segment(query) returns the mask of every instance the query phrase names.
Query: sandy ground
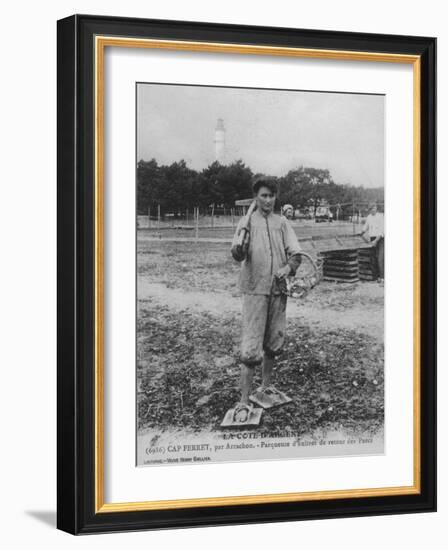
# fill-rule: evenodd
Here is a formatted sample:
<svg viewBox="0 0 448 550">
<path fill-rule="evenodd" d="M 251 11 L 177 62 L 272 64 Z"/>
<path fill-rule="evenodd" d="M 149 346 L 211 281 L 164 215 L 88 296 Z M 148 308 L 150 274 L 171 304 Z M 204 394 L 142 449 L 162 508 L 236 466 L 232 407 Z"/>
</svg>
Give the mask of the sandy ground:
<svg viewBox="0 0 448 550">
<path fill-rule="evenodd" d="M 239 265 L 230 258 L 227 244 L 216 242 L 207 243 L 155 241 L 139 237 L 138 246 L 137 280 L 139 329 L 138 336 L 138 391 L 141 423 L 138 434 L 139 464 L 147 463 L 146 449 L 181 441 L 221 440 L 216 427 L 228 406 L 238 398 L 239 367 L 237 363 L 241 300 L 237 286 Z M 322 281 L 303 298 L 288 300 L 288 347 L 278 365 L 279 383 L 289 381 L 294 387 L 294 404 L 264 416 L 263 424 L 269 431 L 297 425 L 306 437 L 315 437 L 320 428 L 375 431 L 376 442 L 372 447 L 363 449 L 367 453 L 382 452 L 383 379 L 384 286 L 374 282 L 346 284 Z M 148 414 L 157 419 L 147 422 Z M 335 454 L 350 453 L 348 448 Z"/>
<path fill-rule="evenodd" d="M 289 299 L 287 313 L 289 318 L 304 320 L 309 324 L 335 328 L 355 329 L 370 335 L 380 340 L 383 338 L 384 327 L 383 308 L 384 287 L 375 282 L 366 282 L 349 285 L 338 285 L 345 288 L 336 289 L 337 284 L 323 282 L 303 300 Z M 226 292 L 199 292 L 194 290 L 187 292 L 178 289 L 168 288 L 165 284 L 149 282 L 145 276 L 139 276 L 138 281 L 139 301 L 152 300 L 175 311 L 193 310 L 198 311 L 205 311 L 217 315 L 225 315 L 239 313 L 241 309 L 241 299 Z M 346 304 L 348 298 L 352 303 L 348 308 Z"/>
</svg>

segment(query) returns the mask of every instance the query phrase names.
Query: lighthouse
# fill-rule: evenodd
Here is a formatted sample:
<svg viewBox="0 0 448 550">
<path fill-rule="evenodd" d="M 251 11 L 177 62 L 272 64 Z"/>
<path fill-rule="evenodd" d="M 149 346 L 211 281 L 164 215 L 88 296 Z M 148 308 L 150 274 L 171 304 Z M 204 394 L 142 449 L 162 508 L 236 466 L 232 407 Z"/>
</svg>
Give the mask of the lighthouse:
<svg viewBox="0 0 448 550">
<path fill-rule="evenodd" d="M 219 118 L 216 125 L 215 132 L 215 137 L 214 141 L 215 147 L 215 160 L 223 164 L 225 160 L 225 129 L 223 119 Z"/>
</svg>

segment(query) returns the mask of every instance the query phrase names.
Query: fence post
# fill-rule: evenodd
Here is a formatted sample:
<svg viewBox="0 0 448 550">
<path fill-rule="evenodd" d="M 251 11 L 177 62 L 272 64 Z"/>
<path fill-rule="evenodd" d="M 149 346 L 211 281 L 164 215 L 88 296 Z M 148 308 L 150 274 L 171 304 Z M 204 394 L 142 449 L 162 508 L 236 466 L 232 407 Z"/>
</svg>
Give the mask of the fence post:
<svg viewBox="0 0 448 550">
<path fill-rule="evenodd" d="M 160 204 L 158 204 L 158 230 L 160 230 L 161 215 L 160 208 Z"/>
<path fill-rule="evenodd" d="M 235 228 L 234 217 L 234 208 L 231 208 L 232 225 L 233 230 Z"/>
<path fill-rule="evenodd" d="M 353 201 L 352 203 L 352 219 L 353 235 L 355 234 L 355 205 Z"/>
<path fill-rule="evenodd" d="M 148 206 L 148 226 L 150 230 L 151 228 L 151 221 L 150 206 Z"/>
<path fill-rule="evenodd" d="M 199 207 L 195 207 L 195 220 L 196 224 L 195 231 L 195 237 L 196 241 L 198 240 L 199 226 Z"/>
</svg>

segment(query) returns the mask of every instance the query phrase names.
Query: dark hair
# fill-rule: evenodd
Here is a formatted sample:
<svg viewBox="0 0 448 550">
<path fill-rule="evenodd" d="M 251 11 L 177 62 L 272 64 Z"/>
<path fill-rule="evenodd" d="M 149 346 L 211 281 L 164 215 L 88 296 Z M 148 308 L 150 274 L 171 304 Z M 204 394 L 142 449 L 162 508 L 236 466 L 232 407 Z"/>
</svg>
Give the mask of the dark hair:
<svg viewBox="0 0 448 550">
<path fill-rule="evenodd" d="M 258 190 L 259 191 L 261 187 L 265 187 L 269 189 L 273 194 L 277 194 L 277 183 L 275 179 L 271 177 L 267 177 L 263 176 L 256 179 L 253 184 L 252 187 L 254 195 L 258 194 Z"/>
</svg>

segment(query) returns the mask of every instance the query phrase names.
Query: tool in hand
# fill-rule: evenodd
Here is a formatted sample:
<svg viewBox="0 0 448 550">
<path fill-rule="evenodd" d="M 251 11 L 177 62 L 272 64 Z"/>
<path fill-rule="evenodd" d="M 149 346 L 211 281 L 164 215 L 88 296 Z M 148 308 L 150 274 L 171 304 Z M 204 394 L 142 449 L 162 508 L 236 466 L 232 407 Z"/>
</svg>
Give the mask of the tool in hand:
<svg viewBox="0 0 448 550">
<path fill-rule="evenodd" d="M 238 237 L 237 245 L 246 250 L 249 244 L 250 224 L 250 219 L 252 214 L 256 208 L 256 201 L 254 200 L 249 207 L 247 212 L 243 218 L 243 222 L 239 232 Z"/>
</svg>

